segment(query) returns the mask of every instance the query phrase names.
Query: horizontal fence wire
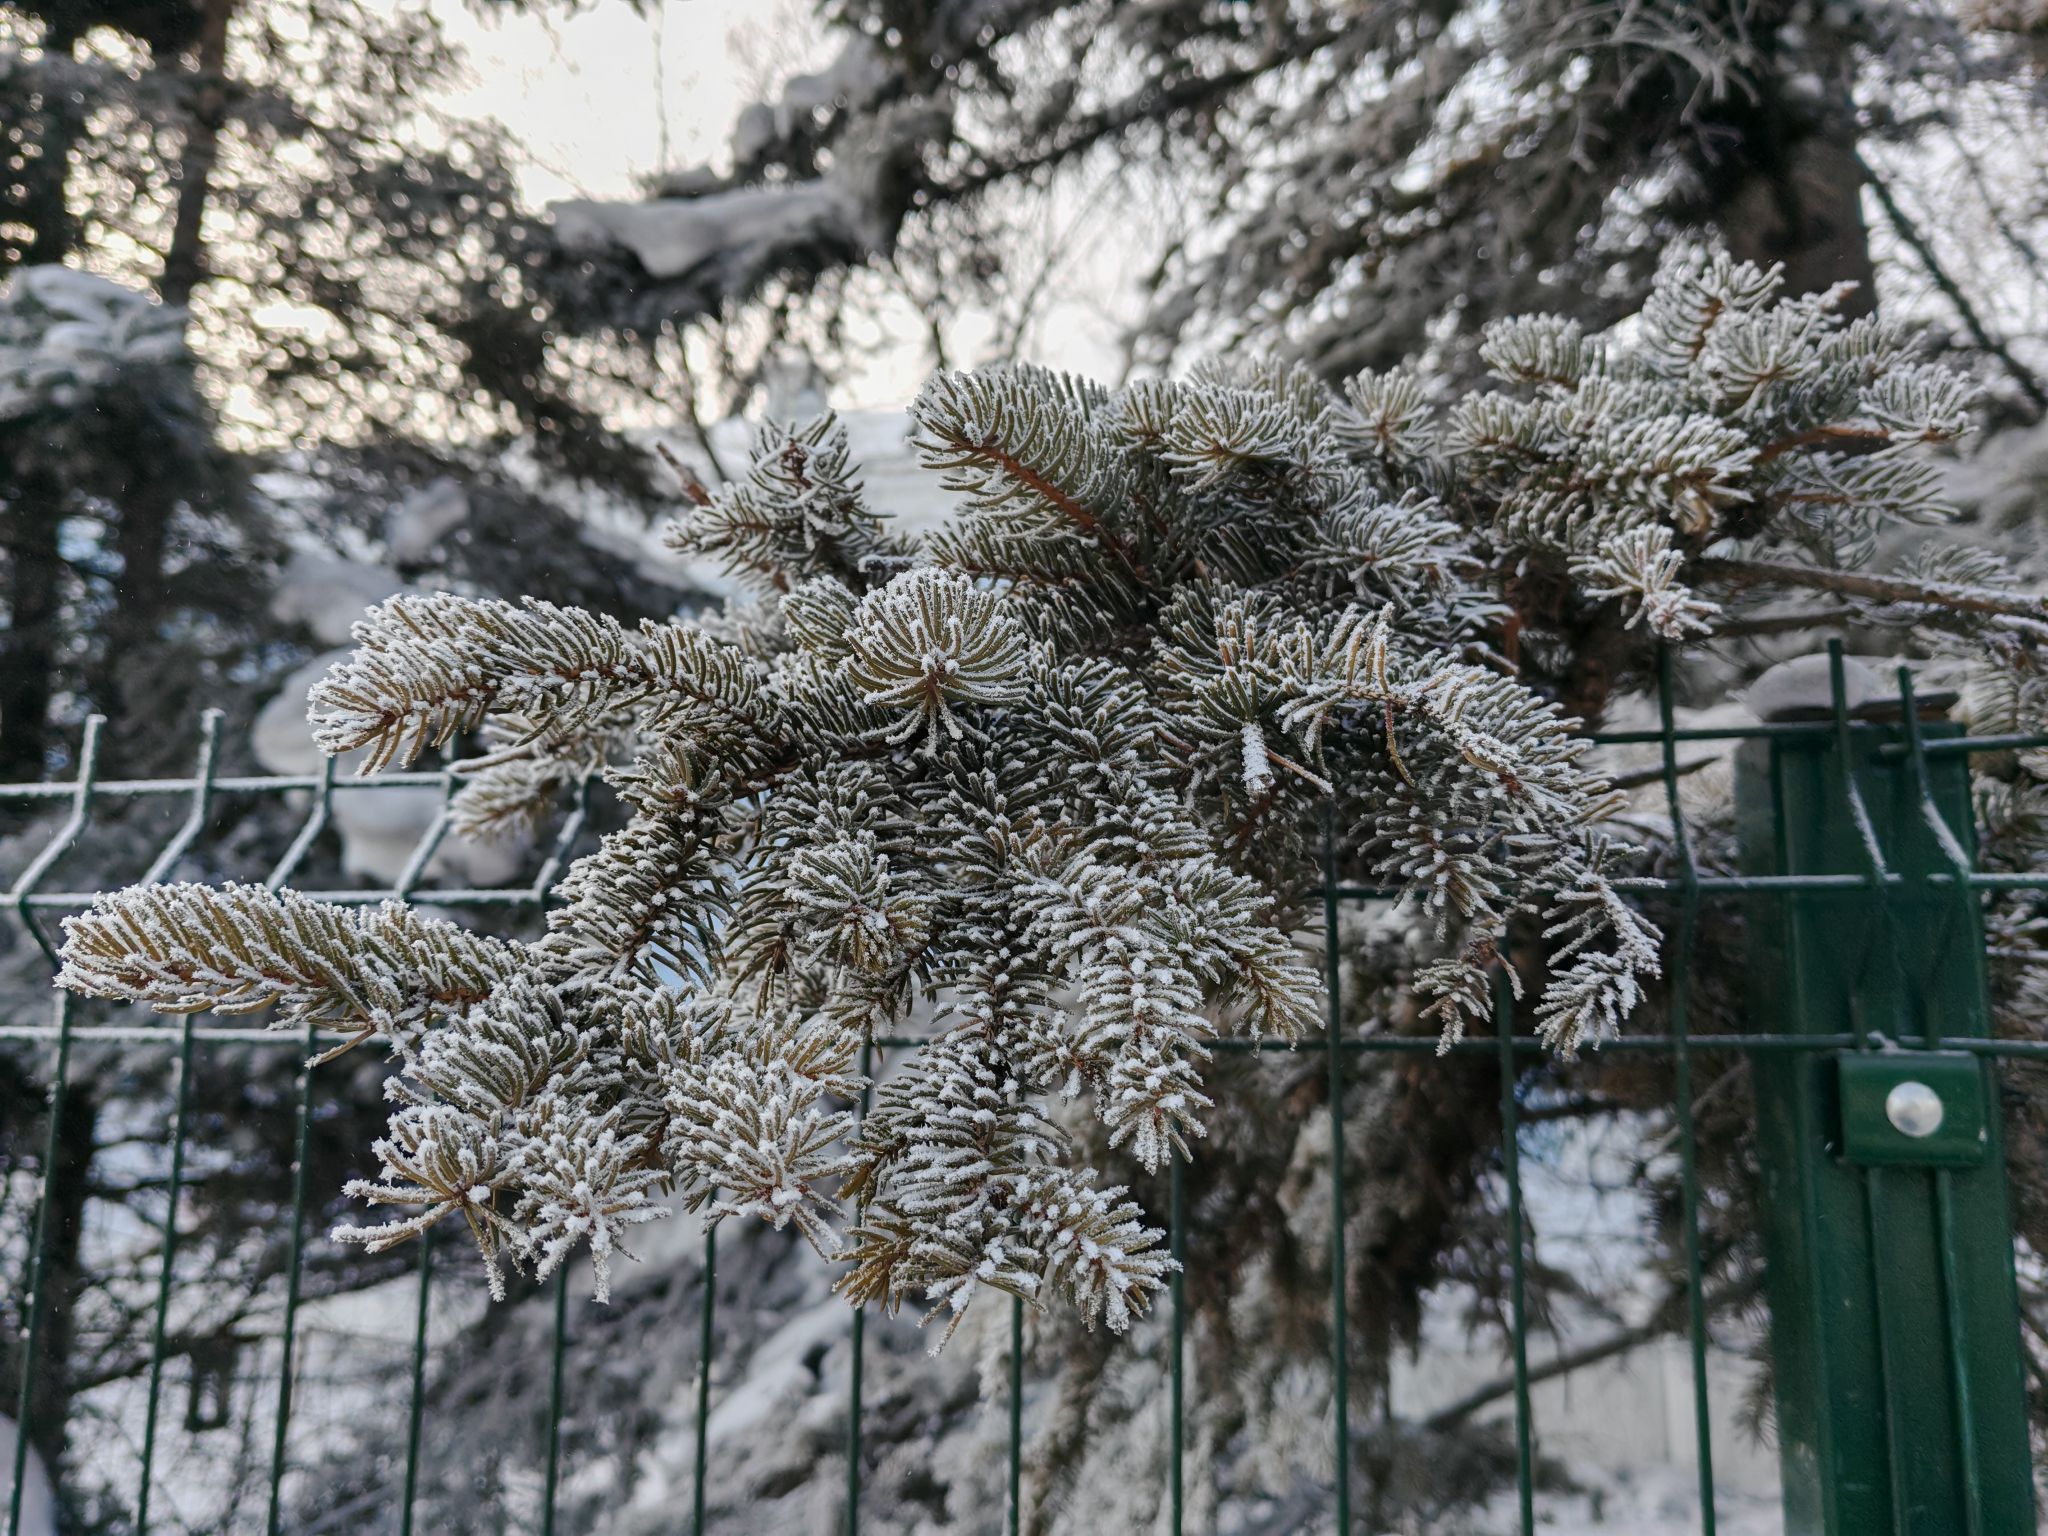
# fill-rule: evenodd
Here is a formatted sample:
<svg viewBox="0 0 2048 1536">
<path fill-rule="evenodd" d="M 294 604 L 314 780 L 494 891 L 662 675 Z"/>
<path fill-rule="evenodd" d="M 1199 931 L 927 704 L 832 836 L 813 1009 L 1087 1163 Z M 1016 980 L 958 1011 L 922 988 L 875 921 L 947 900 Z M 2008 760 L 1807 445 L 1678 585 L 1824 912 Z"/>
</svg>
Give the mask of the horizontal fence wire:
<svg viewBox="0 0 2048 1536">
<path fill-rule="evenodd" d="M 1922 876 L 1889 870 L 1872 835 L 1860 874 L 1712 875 L 1698 870 L 1679 800 L 1679 744 L 1786 740 L 1835 747 L 1845 767 L 1843 789 L 1867 829 L 1868 817 L 1846 765 L 1852 740 L 1880 732 L 1879 760 L 1909 762 L 1936 836 L 1956 844 L 1927 788 L 1929 761 L 2048 747 L 2048 733 L 1926 738 L 1919 727 L 1909 678 L 1901 677 L 1900 724 L 1852 718 L 1843 703 L 1839 659 L 1829 717 L 1726 729 L 1677 726 L 1668 656 L 1659 676 L 1657 729 L 1592 733 L 1596 746 L 1654 745 L 1679 868 L 1674 878 L 1622 877 L 1614 885 L 1671 912 L 1672 979 L 1666 1032 L 1610 1038 L 1601 1050 L 1667 1056 L 1672 1067 L 1692 1417 L 1696 1441 L 1700 1531 L 1715 1536 L 1716 1508 L 1707 1360 L 1709 1300 L 1703 1283 L 1692 1069 L 1695 1053 L 1823 1053 L 1873 1044 L 1858 1034 L 1691 1033 L 1691 967 L 1703 904 L 1789 895 L 1858 897 L 1883 909 L 1909 885 L 1966 894 L 2048 889 L 2048 873 L 1972 870 L 1966 857 Z M 581 783 L 531 882 L 487 888 L 428 889 L 422 881 L 450 826 L 450 804 L 464 777 L 456 769 L 337 780 L 331 761 L 314 775 L 219 776 L 220 715 L 210 710 L 201 723 L 195 772 L 186 778 L 97 780 L 102 721 L 87 721 L 71 782 L 0 785 L 0 805 L 71 807 L 3 898 L 24 932 L 54 966 L 56 947 L 43 915 L 85 907 L 99 891 L 43 888 L 57 864 L 83 840 L 100 805 L 186 797 L 190 810 L 141 877 L 154 882 L 174 873 L 229 799 L 306 796 L 306 816 L 265 884 L 348 905 L 409 900 L 510 919 L 539 912 L 589 822 L 590 783 Z M 273 1534 L 284 1528 L 298 1365 L 295 1354 L 306 1244 L 308 1142 L 318 1103 L 315 1057 L 346 1037 L 309 1026 L 289 1032 L 185 1018 L 173 1026 L 78 1022 L 70 995 L 57 993 L 48 1023 L 0 1022 L 0 1039 L 50 1046 L 43 1175 L 29 1242 L 7 1533 L 21 1532 L 50 1233 L 48 1171 L 55 1163 L 75 1048 L 92 1043 L 158 1047 L 172 1056 L 166 1215 L 156 1277 L 134 1530 L 148 1530 L 160 1470 L 157 1451 L 197 1050 L 276 1047 L 296 1053 L 290 1212 L 263 1526 Z M 1328 1014 L 1327 1034 L 1299 1040 L 1220 1038 L 1212 1048 L 1236 1053 L 1326 1052 L 1332 1153 L 1329 1285 L 1333 1422 L 1331 1514 L 1339 1531 L 1351 1529 L 1352 1431 L 1346 1305 L 1344 1095 L 1357 1058 L 1444 1054 L 1495 1061 L 1500 1082 L 1517 1525 L 1535 1531 L 1536 1454 L 1518 1086 L 1523 1065 L 1547 1047 L 1519 1032 L 1506 975 L 1497 975 L 1493 1037 L 1452 1041 L 1343 1029 L 1340 915 L 1344 905 L 1393 901 L 1397 891 L 1342 882 L 1335 821 L 1324 820 L 1321 892 Z M 291 884 L 333 822 L 335 795 L 437 788 L 441 805 L 391 886 L 309 889 Z M 395 1525 L 406 1536 L 418 1529 L 436 1249 L 430 1232 L 416 1247 L 403 1466 Z M 707 1227 L 701 1251 L 689 1529 L 705 1532 L 711 1507 L 708 1426 L 716 1392 L 717 1229 Z M 565 1467 L 567 1265 L 553 1285 L 539 1529 L 553 1536 Z M 1181 1268 L 1168 1284 L 1169 1523 L 1177 1533 L 1184 1522 L 1188 1309 Z M 1009 1316 L 1003 1526 L 1022 1530 L 1027 1333 L 1024 1300 L 1013 1297 Z M 851 1311 L 844 1531 L 859 1531 L 866 1472 L 861 1434 L 865 1308 Z M 1920 1045 L 1999 1059 L 2048 1060 L 2048 1042 L 1947 1036 L 1930 1028 Z M 1169 1168 L 1167 1238 L 1178 1267 L 1192 1248 L 1179 1161 Z M 916 1047 L 917 1035 L 874 1035 L 862 1047 L 864 1076 L 876 1050 Z"/>
</svg>

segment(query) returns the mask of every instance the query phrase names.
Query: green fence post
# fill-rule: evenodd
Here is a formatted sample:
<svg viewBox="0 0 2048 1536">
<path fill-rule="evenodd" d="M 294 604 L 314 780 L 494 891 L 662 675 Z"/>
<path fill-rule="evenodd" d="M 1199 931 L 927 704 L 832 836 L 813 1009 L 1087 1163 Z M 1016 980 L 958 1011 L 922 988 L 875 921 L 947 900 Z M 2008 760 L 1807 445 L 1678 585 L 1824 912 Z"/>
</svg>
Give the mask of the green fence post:
<svg viewBox="0 0 2048 1536">
<path fill-rule="evenodd" d="M 1945 722 L 1916 720 L 1910 690 L 1886 721 L 1849 719 L 1837 660 L 1830 699 L 1816 700 L 1836 729 L 1747 742 L 1739 760 L 1738 807 L 1745 872 L 1772 877 L 1837 876 L 1750 904 L 1750 1027 L 1759 1032 L 1856 1038 L 1859 1049 L 1759 1053 L 1753 1060 L 1774 1383 L 1788 1536 L 2014 1536 L 2035 1531 L 2010 1216 L 1992 1063 L 1980 1055 L 1932 1046 L 1990 1034 L 1978 897 L 1966 881 L 1974 834 L 1964 754 L 1924 752 L 1923 742 L 1955 733 Z"/>
</svg>

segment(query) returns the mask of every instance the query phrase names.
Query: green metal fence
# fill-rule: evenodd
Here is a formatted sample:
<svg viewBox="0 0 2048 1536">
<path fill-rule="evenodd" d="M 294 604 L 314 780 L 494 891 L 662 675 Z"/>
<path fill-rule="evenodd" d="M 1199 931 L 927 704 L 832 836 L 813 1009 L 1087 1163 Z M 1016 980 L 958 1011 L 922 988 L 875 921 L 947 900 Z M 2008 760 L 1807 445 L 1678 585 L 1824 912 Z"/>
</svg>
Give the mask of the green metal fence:
<svg viewBox="0 0 2048 1536">
<path fill-rule="evenodd" d="M 1771 1334 L 1788 1532 L 2008 1535 L 2035 1527 L 1995 1065 L 2013 1059 L 2048 1061 L 2048 1039 L 1993 1039 L 1986 1000 L 1981 904 L 1996 892 L 2048 890 L 2048 872 L 1976 870 L 1965 765 L 1971 755 L 2048 745 L 2048 736 L 1966 738 L 1922 715 L 1903 669 L 1895 708 L 1850 712 L 1836 661 L 1833 694 L 1817 718 L 1731 729 L 1678 729 L 1667 667 L 1657 729 L 1606 733 L 1603 744 L 1650 746 L 1677 837 L 1674 875 L 1619 882 L 1666 923 L 1671 963 L 1665 1029 L 1608 1042 L 1604 1053 L 1651 1053 L 1670 1069 L 1698 1488 L 1697 1529 L 1714 1536 L 1716 1488 L 1708 1364 L 1710 1304 L 1701 1249 L 1694 1071 L 1700 1053 L 1728 1053 L 1750 1064 L 1763 1147 Z M 184 803 L 188 812 L 140 878 L 168 877 L 228 807 L 299 792 L 309 808 L 268 884 L 291 883 L 329 826 L 337 796 L 437 786 L 444 806 L 391 888 L 308 891 L 336 903 L 420 899 L 505 921 L 533 916 L 584 831 L 589 807 L 581 793 L 527 883 L 497 889 L 424 889 L 421 881 L 447 829 L 451 773 L 388 774 L 372 780 L 217 775 L 219 716 L 207 716 L 191 778 L 97 781 L 99 721 L 86 724 L 73 782 L 0 787 L 0 803 L 58 802 L 69 814 L 15 879 L 5 899 L 23 930 L 54 965 L 53 920 L 92 899 L 52 878 L 109 803 Z M 230 1528 L 283 1531 L 297 1397 L 302 1262 L 311 1244 L 305 1153 L 321 1100 L 320 1035 L 200 1021 L 78 1022 L 71 997 L 57 993 L 49 1023 L 0 1023 L 0 1040 L 47 1053 L 46 1173 L 57 1155 L 75 1049 L 98 1042 L 167 1053 L 174 1066 L 164 1229 L 130 1526 L 146 1531 L 161 1480 L 161 1423 L 195 1052 L 284 1049 L 297 1064 L 288 1262 L 281 1280 L 264 1509 Z M 1517 1512 L 1523 1532 L 1536 1530 L 1539 1436 L 1533 1405 L 1521 1121 L 1530 1090 L 1548 1068 L 1540 1043 L 1521 1031 L 1503 979 L 1492 1036 L 1451 1047 L 1499 1066 Z M 1343 1031 L 1340 910 L 1392 894 L 1343 882 L 1344 852 L 1326 826 L 1323 903 L 1331 1036 L 1299 1042 L 1222 1040 L 1225 1051 L 1325 1050 L 1331 1104 L 1373 1054 L 1436 1052 L 1434 1038 Z M 1339 1531 L 1353 1530 L 1354 1437 L 1347 1335 L 1343 1115 L 1333 1113 L 1329 1289 L 1334 1444 L 1329 1516 Z M 1680 813 L 1681 748 L 1690 742 L 1738 746 L 1742 872 L 1703 871 Z M 1738 904 L 1750 915 L 1753 1004 L 1741 1032 L 1693 1033 L 1694 955 L 1702 926 Z M 8 1536 L 20 1531 L 50 1236 L 47 1197 L 36 1208 L 23 1295 Z M 403 1470 L 394 1504 L 375 1519 L 408 1534 L 415 1530 L 437 1249 L 418 1244 Z M 697 1338 L 694 1481 L 677 1529 L 706 1529 L 717 1266 L 716 1233 L 704 1237 Z M 555 1277 L 539 1529 L 557 1530 L 569 1317 L 566 1267 Z M 1188 1303 L 1178 1274 L 1167 1298 L 1170 1462 L 1163 1497 L 1175 1531 L 1183 1528 Z M 1023 1507 L 1024 1307 L 1011 1303 L 1005 1528 L 1018 1531 Z M 861 1525 L 863 1311 L 851 1313 L 845 1529 Z M 1890 1090 L 1927 1079 L 1945 1114 L 1931 1137 L 1900 1130 Z M 1165 1213 L 1175 1258 L 1198 1257 L 1204 1234 L 1189 1227 L 1176 1163 Z M 870 1050 L 915 1043 L 878 1037 Z"/>
</svg>

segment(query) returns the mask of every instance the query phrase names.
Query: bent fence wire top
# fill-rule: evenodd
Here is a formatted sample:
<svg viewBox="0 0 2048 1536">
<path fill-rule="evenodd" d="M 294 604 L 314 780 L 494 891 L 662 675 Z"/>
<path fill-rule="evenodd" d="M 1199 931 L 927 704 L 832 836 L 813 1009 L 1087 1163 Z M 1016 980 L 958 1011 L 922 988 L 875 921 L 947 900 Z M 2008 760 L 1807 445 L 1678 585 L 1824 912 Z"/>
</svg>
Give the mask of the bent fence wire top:
<svg viewBox="0 0 2048 1536">
<path fill-rule="evenodd" d="M 1611 1039 L 1602 1051 L 1651 1052 L 1669 1061 L 1680 1193 L 1699 1530 L 1715 1532 L 1715 1478 L 1707 1364 L 1709 1299 L 1702 1281 L 1692 1053 L 1707 1050 L 1792 1061 L 1908 1044 L 1925 1051 L 2048 1060 L 2048 1041 L 1993 1039 L 1981 1019 L 1950 1029 L 1954 1013 L 1922 1005 L 1914 1039 L 1818 1024 L 1708 1034 L 1689 1031 L 1692 958 L 1703 905 L 1714 902 L 1810 900 L 1855 913 L 1887 934 L 1861 960 L 1895 947 L 1891 911 L 1903 902 L 1932 900 L 1971 913 L 1984 892 L 2048 889 L 2048 873 L 1975 870 L 1954 796 L 1943 790 L 1968 755 L 2048 745 L 2048 736 L 1961 736 L 1922 722 L 1906 672 L 1891 720 L 1855 718 L 1845 706 L 1838 656 L 1832 705 L 1820 719 L 1728 729 L 1678 729 L 1668 666 L 1660 683 L 1660 728 L 1597 735 L 1602 745 L 1652 745 L 1675 834 L 1673 878 L 1631 877 L 1615 883 L 1669 916 L 1670 989 L 1663 1031 Z M 443 804 L 390 887 L 305 890 L 320 900 L 353 904 L 419 899 L 505 923 L 537 913 L 587 825 L 589 785 L 581 786 L 530 883 L 492 888 L 423 889 L 423 879 L 445 835 L 458 774 L 412 772 L 338 781 L 330 762 L 318 775 L 233 777 L 218 774 L 220 715 L 202 721 L 197 765 L 190 778 L 99 781 L 100 720 L 87 721 L 72 782 L 0 786 L 0 803 L 68 802 L 69 813 L 14 881 L 4 899 L 23 930 L 55 966 L 54 918 L 89 904 L 95 890 L 46 888 L 106 802 L 185 801 L 188 812 L 140 877 L 145 884 L 168 877 L 207 831 L 223 799 L 306 795 L 310 809 L 266 883 L 290 885 L 331 823 L 335 797 L 434 786 Z M 56 1161 L 75 1047 L 93 1041 L 161 1049 L 175 1056 L 164 1219 L 133 1501 L 133 1529 L 148 1530 L 163 1471 L 157 1464 L 174 1289 L 195 1051 L 279 1047 L 298 1052 L 288 1259 L 282 1277 L 262 1528 L 275 1534 L 286 1517 L 303 1261 L 309 1246 L 306 1152 L 318 1102 L 322 1033 L 203 1022 L 75 1023 L 73 997 L 57 991 L 48 1023 L 0 1021 L 0 1038 L 48 1048 L 44 1171 Z M 1679 803 L 1680 745 L 1740 745 L 1745 752 L 1804 754 L 1826 781 L 1831 807 L 1771 796 L 1780 835 L 1788 813 L 1833 817 L 1848 830 L 1846 867 L 1707 874 L 1697 867 Z M 1496 983 L 1495 1035 L 1447 1047 L 1498 1059 L 1507 1234 L 1516 1509 L 1521 1530 L 1535 1530 L 1537 1478 L 1530 1386 L 1553 1369 L 1531 1366 L 1519 1122 L 1524 1075 L 1543 1047 L 1518 1031 L 1505 978 Z M 1323 904 L 1330 1034 L 1320 1040 L 1218 1040 L 1222 1051 L 1326 1050 L 1330 1103 L 1339 1104 L 1359 1054 L 1437 1052 L 1435 1038 L 1341 1031 L 1340 908 L 1395 893 L 1341 882 L 1333 829 L 1325 824 Z M 1344 1115 L 1331 1115 L 1329 1291 L 1334 1452 L 1328 1511 L 1339 1531 L 1352 1529 L 1353 1446 L 1346 1307 Z M 43 1177 L 29 1244 L 7 1533 L 18 1536 L 22 1523 L 50 1245 L 49 1180 Z M 394 1508 L 380 1515 L 409 1536 L 416 1526 L 435 1252 L 430 1235 L 418 1244 L 404 1464 Z M 706 1525 L 707 1425 L 712 1405 L 717 1251 L 714 1229 L 703 1236 L 690 1522 Z M 1169 1289 L 1166 1506 L 1176 1532 L 1184 1517 L 1187 1302 L 1178 1271 Z M 536 1518 L 543 1533 L 555 1531 L 561 1474 L 568 1265 L 554 1278 L 544 1470 Z M 1009 1326 L 1006 1523 L 1015 1533 L 1023 1517 L 1024 1302 L 1012 1299 Z M 845 1452 L 845 1529 L 861 1523 L 863 1309 L 849 1316 L 852 1357 Z M 1924 856 L 1902 859 L 1879 830 L 1865 772 L 1897 780 L 1925 837 Z M 1172 1161 L 1166 1216 L 1173 1256 L 1183 1264 L 1203 1240 L 1184 1210 L 1181 1163 Z M 1964 1491 L 1967 1531 L 2003 1530 L 1977 1492 Z M 1979 1451 L 1965 1381 L 1960 1442 L 1966 1472 Z M 1882 1396 L 1887 1434 L 1902 1435 L 1897 1381 Z M 1944 1253 L 1951 1247 L 1950 1184 L 1938 1182 Z M 864 1075 L 876 1050 L 918 1043 L 893 1036 L 872 1038 L 863 1052 Z M 1951 1326 L 1951 1363 L 1963 1382 L 1965 1332 Z M 1902 1504 L 1886 1525 L 1854 1528 L 1913 1530 Z M 2011 1237 L 1995 1233 L 2010 1268 Z"/>
</svg>

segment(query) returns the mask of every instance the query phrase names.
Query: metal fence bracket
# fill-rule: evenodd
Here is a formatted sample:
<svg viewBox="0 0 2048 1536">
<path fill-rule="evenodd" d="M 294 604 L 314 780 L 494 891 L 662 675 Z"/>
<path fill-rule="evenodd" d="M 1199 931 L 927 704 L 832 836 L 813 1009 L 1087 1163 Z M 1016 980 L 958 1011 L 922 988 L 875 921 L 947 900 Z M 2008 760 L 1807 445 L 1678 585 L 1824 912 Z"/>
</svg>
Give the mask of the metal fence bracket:
<svg viewBox="0 0 2048 1536">
<path fill-rule="evenodd" d="M 1899 1051 L 1851 1051 L 1838 1054 L 1841 1154 L 1849 1162 L 1869 1166 L 1974 1167 L 1985 1162 L 1991 1141 L 1984 1064 L 1965 1052 Z"/>
</svg>

